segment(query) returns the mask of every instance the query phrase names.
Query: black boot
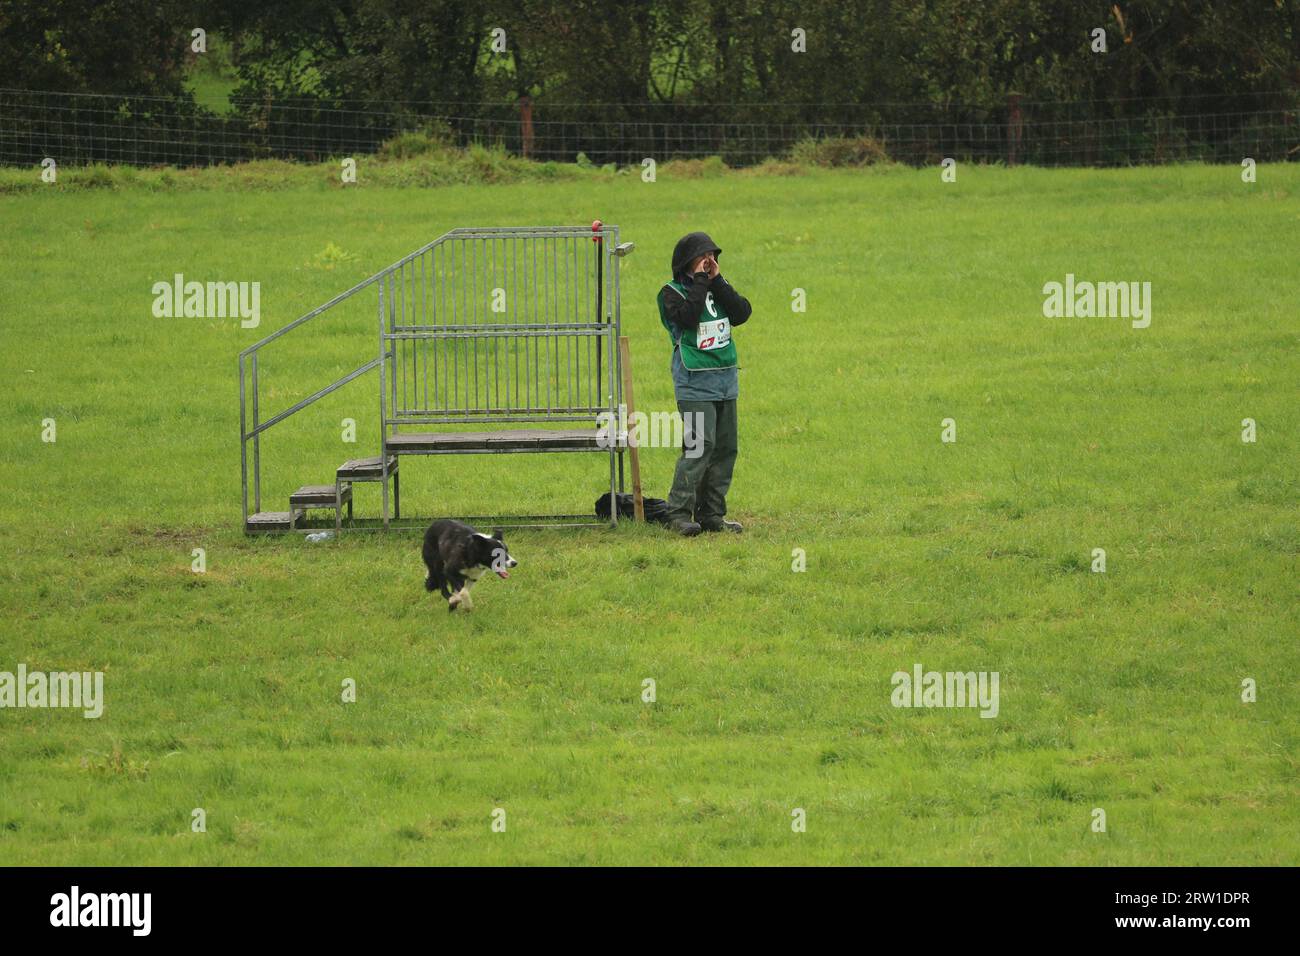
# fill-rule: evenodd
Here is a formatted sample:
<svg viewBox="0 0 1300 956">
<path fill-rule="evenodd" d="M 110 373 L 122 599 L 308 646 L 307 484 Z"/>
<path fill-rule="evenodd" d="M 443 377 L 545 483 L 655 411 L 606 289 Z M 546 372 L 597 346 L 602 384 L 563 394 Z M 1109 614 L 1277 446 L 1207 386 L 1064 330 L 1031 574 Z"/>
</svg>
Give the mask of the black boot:
<svg viewBox="0 0 1300 956">
<path fill-rule="evenodd" d="M 738 522 L 722 519 L 718 521 L 702 523 L 700 526 L 704 532 L 720 532 L 725 531 L 733 533 L 741 533 L 744 527 Z"/>
</svg>

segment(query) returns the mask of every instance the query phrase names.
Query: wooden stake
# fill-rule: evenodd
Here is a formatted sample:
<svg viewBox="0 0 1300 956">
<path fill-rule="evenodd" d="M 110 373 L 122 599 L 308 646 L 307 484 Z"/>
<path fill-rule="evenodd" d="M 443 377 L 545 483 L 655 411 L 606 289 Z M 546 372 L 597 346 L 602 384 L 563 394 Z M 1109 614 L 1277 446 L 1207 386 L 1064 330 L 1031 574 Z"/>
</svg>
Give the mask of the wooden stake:
<svg viewBox="0 0 1300 956">
<path fill-rule="evenodd" d="M 645 522 L 644 506 L 639 465 L 639 450 L 633 437 L 634 429 L 630 426 L 627 431 L 631 470 L 634 505 L 634 520 Z M 619 336 L 620 362 L 622 370 L 624 400 L 628 424 L 635 419 L 635 408 L 631 368 L 629 340 L 627 336 Z M 615 501 L 612 506 L 618 506 Z"/>
</svg>

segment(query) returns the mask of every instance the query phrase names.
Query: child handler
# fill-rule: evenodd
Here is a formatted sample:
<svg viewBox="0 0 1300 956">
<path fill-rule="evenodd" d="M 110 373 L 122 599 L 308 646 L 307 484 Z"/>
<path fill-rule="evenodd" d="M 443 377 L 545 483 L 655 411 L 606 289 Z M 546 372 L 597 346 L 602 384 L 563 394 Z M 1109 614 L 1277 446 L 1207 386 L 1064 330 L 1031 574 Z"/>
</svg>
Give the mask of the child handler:
<svg viewBox="0 0 1300 956">
<path fill-rule="evenodd" d="M 668 499 L 668 527 L 688 537 L 704 531 L 743 531 L 739 522 L 725 520 L 726 501 L 738 448 L 737 431 L 738 364 L 731 330 L 749 320 L 752 305 L 722 277 L 717 263 L 722 251 L 704 232 L 692 232 L 677 243 L 671 260 L 672 278 L 657 294 L 660 317 L 672 340 L 671 370 L 677 406 L 682 416 L 686 436 Z"/>
</svg>

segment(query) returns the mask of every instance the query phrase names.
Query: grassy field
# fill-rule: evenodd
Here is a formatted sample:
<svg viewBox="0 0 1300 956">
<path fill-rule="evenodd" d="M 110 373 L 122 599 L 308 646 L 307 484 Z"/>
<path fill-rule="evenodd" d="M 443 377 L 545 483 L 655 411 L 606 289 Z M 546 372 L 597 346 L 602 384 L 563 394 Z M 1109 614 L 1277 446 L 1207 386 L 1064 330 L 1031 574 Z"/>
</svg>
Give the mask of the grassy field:
<svg viewBox="0 0 1300 956">
<path fill-rule="evenodd" d="M 330 185 L 327 176 L 280 189 L 164 188 L 39 189 L 0 197 L 0 371 L 4 378 L 0 669 L 104 671 L 106 706 L 98 721 L 64 709 L 0 709 L 0 864 L 1300 864 L 1297 600 L 1300 166 L 1264 166 L 1251 186 L 1230 166 L 1080 172 L 964 167 L 951 185 L 932 170 L 819 171 L 801 175 L 614 176 L 428 189 Z M 652 302 L 680 234 L 706 228 L 723 247 L 722 270 L 755 306 L 741 330 L 741 452 L 730 504 L 748 533 L 681 541 L 655 528 L 515 533 L 516 574 L 480 585 L 474 614 L 451 616 L 426 592 L 414 535 L 358 535 L 315 546 L 296 536 L 248 539 L 239 531 L 238 350 L 455 225 L 583 223 L 616 222 L 638 249 L 625 263 L 623 311 L 642 409 L 672 409 L 667 343 Z M 411 460 L 404 466 L 403 503 L 424 515 L 590 508 L 604 479 L 595 455 Z M 363 378 L 269 435 L 265 485 L 272 500 L 377 447 L 375 379 Z M 373 354 L 373 311 L 346 313 L 265 367 L 272 403 L 285 406 Z M 261 282 L 262 323 L 153 317 L 151 284 L 180 272 L 188 279 Z M 924 669 L 999 672 L 1000 713 L 891 707 L 892 673 Z M 1152 282 L 1152 323 L 1042 316 L 1042 285 L 1078 279 Z M 644 452 L 646 492 L 665 496 L 675 453 Z M 340 442 L 341 418 L 358 420 L 358 444 Z M 376 513 L 374 486 L 358 491 L 359 511 Z M 806 289 L 807 313 L 791 312 L 792 289 Z M 192 548 L 206 549 L 207 573 L 192 572 Z M 206 811 L 207 833 L 190 832 L 193 809 Z M 1106 549 L 1106 573 L 1091 572 L 1093 548 Z M 943 419 L 956 420 L 956 443 L 940 442 Z M 1242 419 L 1257 422 L 1258 441 L 1242 443 Z M 343 679 L 356 680 L 357 702 L 340 701 Z M 493 809 L 506 810 L 507 831 L 491 832 Z M 792 572 L 793 549 L 806 550 L 807 572 Z M 792 809 L 806 810 L 806 832 L 792 832 Z M 644 679 L 656 680 L 657 701 L 641 702 Z M 1244 679 L 1257 682 L 1258 701 L 1242 702 Z"/>
</svg>

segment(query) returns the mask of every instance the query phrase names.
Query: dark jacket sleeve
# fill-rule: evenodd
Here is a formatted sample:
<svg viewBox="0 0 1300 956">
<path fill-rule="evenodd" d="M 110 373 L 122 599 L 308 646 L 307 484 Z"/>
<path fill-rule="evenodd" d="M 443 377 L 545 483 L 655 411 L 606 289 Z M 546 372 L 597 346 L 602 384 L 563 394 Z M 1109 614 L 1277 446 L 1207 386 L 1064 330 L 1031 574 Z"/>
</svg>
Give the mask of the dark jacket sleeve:
<svg viewBox="0 0 1300 956">
<path fill-rule="evenodd" d="M 704 309 L 706 296 L 710 289 L 710 284 L 706 273 L 699 273 L 693 279 L 685 299 L 669 285 L 665 285 L 661 292 L 667 317 L 675 325 L 684 330 L 691 331 L 697 328 Z"/>
<path fill-rule="evenodd" d="M 710 288 L 715 298 L 723 307 L 732 326 L 738 326 L 744 324 L 749 318 L 752 312 L 752 307 L 748 300 L 742 296 L 719 274 L 710 282 Z"/>
<path fill-rule="evenodd" d="M 723 307 L 732 325 L 737 326 L 745 323 L 753 312 L 749 301 L 738 294 L 734 288 L 720 275 L 710 281 L 705 273 L 698 273 L 693 279 L 685 299 L 670 286 L 666 285 L 661 294 L 669 321 L 680 328 L 690 331 L 696 328 L 705 312 L 705 297 L 711 290 L 715 298 Z"/>
</svg>

